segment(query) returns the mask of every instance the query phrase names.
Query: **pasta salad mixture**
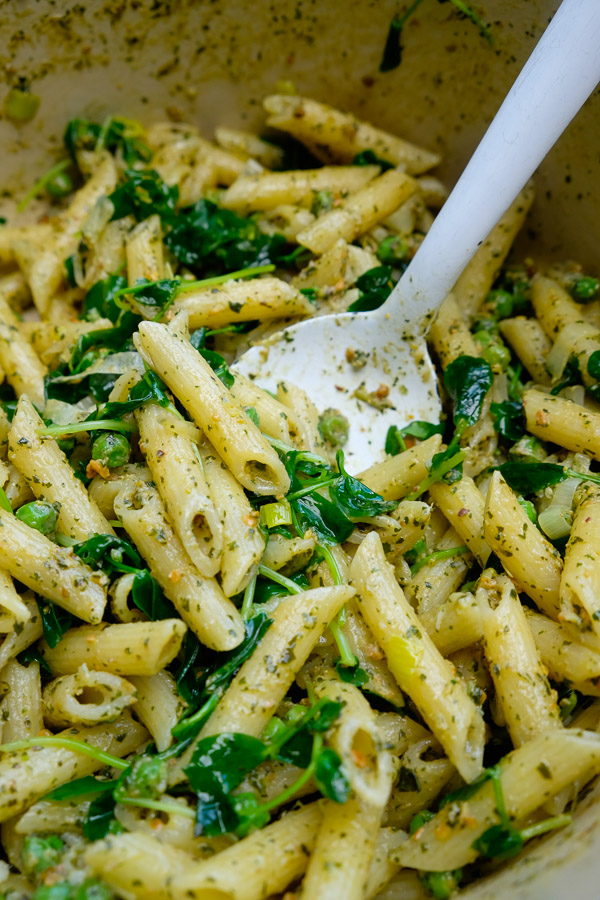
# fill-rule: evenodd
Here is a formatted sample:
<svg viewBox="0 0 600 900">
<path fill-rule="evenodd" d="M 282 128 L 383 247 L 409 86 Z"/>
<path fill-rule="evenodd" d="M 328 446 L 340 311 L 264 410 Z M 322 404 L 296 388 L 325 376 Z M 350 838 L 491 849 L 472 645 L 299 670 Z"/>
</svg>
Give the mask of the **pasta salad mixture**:
<svg viewBox="0 0 600 900">
<path fill-rule="evenodd" d="M 336 409 L 318 410 L 296 385 L 281 382 L 275 395 L 229 369 L 236 356 L 301 317 L 380 307 L 417 250 L 447 192 L 430 173 L 440 157 L 313 100 L 278 94 L 264 100 L 270 139 L 222 127 L 210 143 L 191 125 L 74 119 L 65 128 L 66 155 L 33 186 L 20 208 L 43 196 L 39 220 L 0 225 L 0 796 L 2 900 L 136 900 L 238 900 L 403 897 L 444 900 L 519 854 L 530 839 L 565 827 L 600 768 L 600 418 L 600 282 L 572 262 L 542 269 L 532 260 L 505 262 L 534 197 L 528 185 L 477 253 L 444 303 L 429 334 L 445 409 L 442 423 L 416 422 L 389 428 L 384 460 L 356 477 L 347 472 L 343 450 L 351 425 Z M 389 405 L 384 384 L 376 393 L 356 392 L 356 403 Z M 360 370 L 370 361 L 348 349 L 347 364 Z"/>
</svg>

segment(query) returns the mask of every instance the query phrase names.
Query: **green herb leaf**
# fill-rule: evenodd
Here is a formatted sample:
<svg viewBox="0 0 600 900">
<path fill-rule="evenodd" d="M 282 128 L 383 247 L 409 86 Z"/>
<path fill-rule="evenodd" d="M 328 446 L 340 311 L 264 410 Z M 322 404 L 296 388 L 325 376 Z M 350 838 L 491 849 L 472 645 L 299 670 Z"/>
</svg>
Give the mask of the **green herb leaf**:
<svg viewBox="0 0 600 900">
<path fill-rule="evenodd" d="M 502 436 L 512 442 L 516 442 L 524 435 L 526 431 L 524 411 L 522 403 L 518 401 L 507 400 L 500 403 L 492 403 L 490 406 L 490 411 L 493 417 L 495 430 Z"/>
<path fill-rule="evenodd" d="M 361 293 L 359 298 L 348 306 L 348 312 L 370 311 L 378 308 L 385 302 L 391 291 L 393 284 L 391 267 L 386 265 L 371 268 L 357 279 L 356 286 Z"/>
<path fill-rule="evenodd" d="M 469 426 L 474 425 L 480 416 L 483 401 L 493 381 L 493 375 L 490 365 L 482 359 L 465 355 L 461 355 L 448 365 L 444 373 L 444 385 L 454 402 L 453 415 L 455 426 L 462 422 Z"/>
<path fill-rule="evenodd" d="M 472 844 L 473 848 L 489 859 L 505 860 L 517 855 L 523 848 L 524 842 L 520 832 L 509 825 L 499 824 L 490 827 Z"/>
<path fill-rule="evenodd" d="M 318 756 L 315 773 L 315 780 L 318 788 L 325 797 L 337 803 L 344 803 L 348 798 L 350 791 L 350 783 L 348 777 L 343 768 L 342 761 L 337 752 L 330 748 L 324 748 Z"/>
<path fill-rule="evenodd" d="M 215 351 L 202 348 L 198 350 L 201 355 L 211 367 L 217 376 L 228 389 L 232 387 L 235 379 L 228 366 L 223 356 Z"/>
<path fill-rule="evenodd" d="M 350 666 L 345 666 L 341 664 L 341 660 L 337 660 L 335 665 L 336 671 L 342 681 L 360 687 L 364 686 L 370 679 L 369 674 L 362 668 L 358 665 Z"/>
<path fill-rule="evenodd" d="M 50 800 L 58 802 L 62 802 L 77 798 L 88 797 L 97 794 L 105 793 L 113 790 L 118 780 L 116 779 L 109 781 L 101 781 L 90 774 L 55 788 L 44 796 L 44 800 Z"/>
<path fill-rule="evenodd" d="M 376 155 L 372 149 L 365 149 L 356 154 L 352 161 L 352 165 L 358 166 L 379 165 L 383 171 L 394 168 L 394 164 Z"/>
<path fill-rule="evenodd" d="M 503 463 L 498 469 L 512 489 L 518 494 L 525 496 L 535 493 L 547 487 L 558 483 L 566 479 L 569 473 L 562 465 L 542 462 L 510 462 Z"/>
<path fill-rule="evenodd" d="M 166 225 L 176 220 L 175 208 L 180 194 L 177 185 L 169 186 L 164 182 L 155 170 L 141 170 L 125 169 L 125 181 L 110 194 L 108 198 L 114 206 L 113 220 L 119 219 L 132 214 L 139 222 L 157 213 Z"/>
<path fill-rule="evenodd" d="M 114 810 L 116 801 L 113 795 L 113 791 L 106 791 L 90 803 L 87 816 L 83 824 L 83 831 L 84 835 L 88 841 L 94 841 L 104 838 L 108 833 L 112 822 L 114 818 Z"/>
<path fill-rule="evenodd" d="M 388 513 L 394 510 L 398 505 L 397 501 L 386 501 L 380 495 L 373 491 L 356 478 L 347 473 L 344 466 L 344 451 L 338 450 L 336 457 L 337 464 L 341 475 L 340 479 L 329 486 L 329 494 L 346 516 L 355 518 L 376 516 Z"/>
<path fill-rule="evenodd" d="M 35 597 L 39 609 L 41 618 L 44 638 L 50 648 L 55 648 L 66 632 L 71 627 L 72 621 L 72 615 L 69 613 L 47 600 Z"/>
</svg>

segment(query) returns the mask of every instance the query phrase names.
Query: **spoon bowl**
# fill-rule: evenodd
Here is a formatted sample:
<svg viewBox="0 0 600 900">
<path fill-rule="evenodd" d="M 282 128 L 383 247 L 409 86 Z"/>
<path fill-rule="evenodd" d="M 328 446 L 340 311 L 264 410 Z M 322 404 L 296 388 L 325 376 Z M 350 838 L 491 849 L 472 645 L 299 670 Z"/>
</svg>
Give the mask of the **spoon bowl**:
<svg viewBox="0 0 600 900">
<path fill-rule="evenodd" d="M 426 349 L 425 333 L 433 316 L 474 254 L 513 201 L 600 80 L 600 0 L 564 0 L 519 75 L 411 263 L 381 308 L 367 313 L 346 313 L 314 318 L 289 327 L 243 355 L 232 368 L 256 381 L 259 386 L 272 390 L 285 380 L 303 389 L 319 410 L 338 409 L 350 422 L 349 438 L 345 447 L 348 469 L 356 474 L 383 457 L 386 431 L 391 424 L 401 427 L 416 419 L 437 422 L 441 411 L 434 368 Z"/>
</svg>

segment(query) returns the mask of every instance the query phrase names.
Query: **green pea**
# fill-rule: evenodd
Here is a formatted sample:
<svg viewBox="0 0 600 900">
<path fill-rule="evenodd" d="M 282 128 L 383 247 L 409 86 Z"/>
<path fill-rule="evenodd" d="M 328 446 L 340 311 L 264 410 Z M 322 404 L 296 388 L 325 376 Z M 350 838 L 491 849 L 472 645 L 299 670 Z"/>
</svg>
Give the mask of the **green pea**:
<svg viewBox="0 0 600 900">
<path fill-rule="evenodd" d="M 323 412 L 319 419 L 318 428 L 323 439 L 332 446 L 339 447 L 345 444 L 348 438 L 349 428 L 349 422 L 338 410 L 328 409 Z"/>
<path fill-rule="evenodd" d="M 514 302 L 512 294 L 504 290 L 494 290 L 489 293 L 485 302 L 485 306 L 496 319 L 502 319 L 512 315 L 514 307 Z"/>
<path fill-rule="evenodd" d="M 410 835 L 414 834 L 428 821 L 433 818 L 435 814 L 429 810 L 425 809 L 416 814 L 412 819 L 410 823 L 409 830 Z"/>
<path fill-rule="evenodd" d="M 31 900 L 70 900 L 72 888 L 68 882 L 64 881 L 51 885 L 39 885 L 33 894 Z"/>
<path fill-rule="evenodd" d="M 109 468 L 113 468 L 123 465 L 128 462 L 130 454 L 130 446 L 126 437 L 118 432 L 112 432 L 108 431 L 101 434 L 94 442 L 92 448 L 92 458 L 98 460 Z"/>
<path fill-rule="evenodd" d="M 63 197 L 69 195 L 74 189 L 74 184 L 70 175 L 64 171 L 58 172 L 46 182 L 45 187 L 49 194 L 55 197 Z"/>
<path fill-rule="evenodd" d="M 94 878 L 90 878 L 85 881 L 78 887 L 73 900 L 113 900 L 114 894 L 106 883 Z"/>
<path fill-rule="evenodd" d="M 45 535 L 50 534 L 56 530 L 58 517 L 60 506 L 41 501 L 34 501 L 20 507 L 15 513 L 16 518 Z"/>
<path fill-rule="evenodd" d="M 600 279 L 589 276 L 577 276 L 570 288 L 571 295 L 576 299 L 582 302 L 589 302 L 596 299 L 600 291 Z"/>
<path fill-rule="evenodd" d="M 510 362 L 511 357 L 510 352 L 504 344 L 498 341 L 492 341 L 483 349 L 482 354 L 483 358 L 492 366 L 499 366 L 504 370 Z"/>
<path fill-rule="evenodd" d="M 156 799 L 166 790 L 166 765 L 164 761 L 152 756 L 142 756 L 137 757 L 132 764 L 130 772 L 126 775 L 123 786 L 124 793 L 132 797 Z"/>
<path fill-rule="evenodd" d="M 16 124 L 21 124 L 29 121 L 34 118 L 38 110 L 40 103 L 40 97 L 31 93 L 26 89 L 12 88 L 5 97 L 4 104 L 4 114 L 6 118 Z"/>
<path fill-rule="evenodd" d="M 435 900 L 448 900 L 456 890 L 462 876 L 462 870 L 458 869 L 453 871 L 433 872 L 428 872 L 420 873 L 420 878 L 425 888 Z"/>
<path fill-rule="evenodd" d="M 62 857 L 64 846 L 60 838 L 55 835 L 42 836 L 37 834 L 28 834 L 24 841 L 22 852 L 23 866 L 28 875 L 40 874 L 49 868 L 57 865 Z"/>
<path fill-rule="evenodd" d="M 408 245 L 404 239 L 400 236 L 390 235 L 382 241 L 377 250 L 377 256 L 380 261 L 385 264 L 392 265 L 406 261 L 409 251 Z"/>
</svg>

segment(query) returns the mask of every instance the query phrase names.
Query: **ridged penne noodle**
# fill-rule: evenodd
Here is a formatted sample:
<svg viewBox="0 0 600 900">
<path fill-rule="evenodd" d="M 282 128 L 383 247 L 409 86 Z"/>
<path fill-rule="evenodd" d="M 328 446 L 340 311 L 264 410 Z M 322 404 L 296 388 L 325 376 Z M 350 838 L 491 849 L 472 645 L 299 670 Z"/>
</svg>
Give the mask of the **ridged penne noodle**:
<svg viewBox="0 0 600 900">
<path fill-rule="evenodd" d="M 287 382 L 278 383 L 277 398 L 283 406 L 290 409 L 295 421 L 301 448 L 321 456 L 328 457 L 328 452 L 327 446 L 319 430 L 319 413 L 315 406 L 305 392 L 300 388 Z"/>
<path fill-rule="evenodd" d="M 45 401 L 44 386 L 44 377 L 47 373 L 46 367 L 40 360 L 37 354 L 22 332 L 20 323 L 10 306 L 0 281 L 0 364 L 7 380 L 18 396 L 25 394 L 42 409 Z"/>
<path fill-rule="evenodd" d="M 442 511 L 451 525 L 469 548 L 481 566 L 485 566 L 491 551 L 484 538 L 483 531 L 485 500 L 471 477 L 464 475 L 459 481 L 451 485 L 441 482 L 432 485 L 429 492 L 434 502 Z"/>
<path fill-rule="evenodd" d="M 286 131 L 306 145 L 322 162 L 350 163 L 359 152 L 370 149 L 378 156 L 406 169 L 410 174 L 419 174 L 437 165 L 440 160 L 438 155 L 401 139 L 357 119 L 353 116 L 313 100 L 296 96 L 278 94 L 265 98 L 263 104 L 269 115 L 267 125 Z"/>
<path fill-rule="evenodd" d="M 202 463 L 189 424 L 181 421 L 175 414 L 156 405 L 148 404 L 136 414 L 147 462 L 177 536 L 199 572 L 205 576 L 213 576 L 219 570 L 223 545 L 222 526 L 203 472 Z"/>
<path fill-rule="evenodd" d="M 545 361 L 551 346 L 550 342 L 537 319 L 527 318 L 523 315 L 513 318 L 508 318 L 499 323 L 500 331 L 536 383 L 546 385 L 550 383 L 550 377 L 545 365 Z"/>
<path fill-rule="evenodd" d="M 404 586 L 405 593 L 410 602 L 415 606 L 419 615 L 436 608 L 446 601 L 455 591 L 459 590 L 464 582 L 472 561 L 472 557 L 461 538 L 453 527 L 449 527 L 435 546 L 435 551 L 460 551 L 454 555 L 439 559 L 434 558 L 416 572 Z"/>
<path fill-rule="evenodd" d="M 109 625 L 105 622 L 98 626 L 85 626 L 70 629 L 52 649 L 45 642 L 42 646 L 43 655 L 54 676 L 75 674 L 83 664 L 92 669 L 123 676 L 136 675 L 154 675 L 173 660 L 179 651 L 187 626 L 178 619 L 164 619 L 159 621 Z"/>
<path fill-rule="evenodd" d="M 232 323 L 306 316 L 311 315 L 313 308 L 308 299 L 291 285 L 275 277 L 267 276 L 250 280 L 230 281 L 216 287 L 181 291 L 178 296 L 173 311 L 183 310 L 188 313 L 190 328 L 195 329 L 204 326 L 211 328 L 219 328 Z"/>
<path fill-rule="evenodd" d="M 223 537 L 223 549 L 221 559 L 221 586 L 226 597 L 231 597 L 242 591 L 257 573 L 257 568 L 265 548 L 264 538 L 258 527 L 259 516 L 248 500 L 243 490 L 224 463 L 210 445 L 205 444 L 198 447 L 205 475 L 215 507 L 220 512 Z"/>
<path fill-rule="evenodd" d="M 89 496 L 82 482 L 77 478 L 65 455 L 54 438 L 45 438 L 38 433 L 45 425 L 28 398 L 22 398 L 19 402 L 9 435 L 9 458 L 25 478 L 37 499 L 60 504 L 58 516 L 58 529 L 78 541 L 84 541 L 95 533 L 114 534 L 113 529 Z"/>
<path fill-rule="evenodd" d="M 130 286 L 135 286 L 139 279 L 154 281 L 164 277 L 165 271 L 162 237 L 161 223 L 158 215 L 152 215 L 137 225 L 128 235 L 126 241 L 126 252 L 128 281 Z M 135 295 L 129 295 L 139 314 L 144 314 L 143 307 L 135 303 Z"/>
<path fill-rule="evenodd" d="M 269 535 L 268 541 L 260 562 L 265 566 L 276 571 L 284 569 L 290 573 L 298 569 L 302 569 L 309 561 L 313 554 L 316 544 L 316 536 L 311 536 L 304 538 L 288 538 L 283 535 L 274 533 Z"/>
<path fill-rule="evenodd" d="M 549 339 L 554 342 L 561 331 L 568 325 L 579 322 L 584 322 L 583 308 L 571 300 L 569 294 L 556 282 L 542 275 L 538 275 L 533 278 L 531 288 L 531 299 L 537 319 Z"/>
<path fill-rule="evenodd" d="M 3 752 L 0 756 L 0 823 L 13 817 L 56 787 L 100 769 L 106 764 L 81 753 L 61 747 L 40 747 L 34 749 Z M 147 735 L 145 729 L 125 713 L 115 722 L 109 725 L 104 724 L 88 728 L 83 726 L 70 728 L 61 734 L 70 740 L 83 742 L 120 758 L 124 757 L 138 748 Z"/>
<path fill-rule="evenodd" d="M 445 601 L 419 614 L 420 621 L 439 651 L 445 656 L 476 643 L 482 636 L 482 624 L 479 606 L 471 592 L 460 593 L 452 593 Z"/>
<path fill-rule="evenodd" d="M 26 666 L 21 665 L 14 659 L 0 670 L 0 680 L 8 686 L 8 694 L 0 705 L 0 714 L 2 733 L 2 741 L 6 743 L 34 737 L 43 731 L 44 724 L 42 709 L 42 698 L 39 663 L 33 661 Z"/>
<path fill-rule="evenodd" d="M 359 608 L 387 656 L 388 663 L 400 686 L 411 698 L 459 771 L 467 781 L 475 778 L 481 772 L 483 745 L 483 723 L 473 702 L 462 685 L 455 677 L 453 667 L 443 659 L 427 634 L 423 633 L 421 624 L 404 596 L 383 553 L 380 540 L 377 535 L 371 534 L 361 544 L 354 558 L 351 568 L 352 579 L 358 591 Z"/>
<path fill-rule="evenodd" d="M 583 628 L 592 629 L 600 638 L 600 554 L 597 549 L 600 532 L 600 487 L 590 482 L 585 482 L 579 486 L 575 495 L 575 511 L 570 536 L 565 552 L 564 566 L 560 582 L 561 620 L 574 621 Z"/>
<path fill-rule="evenodd" d="M 360 480 L 387 500 L 397 500 L 407 496 L 428 474 L 427 465 L 435 454 L 439 451 L 441 443 L 441 436 L 436 434 L 426 440 L 395 456 L 387 457 L 383 462 L 375 464 L 367 470 L 360 474 Z"/>
<path fill-rule="evenodd" d="M 297 242 L 317 254 L 325 253 L 340 237 L 347 241 L 351 242 L 388 216 L 411 196 L 417 188 L 417 184 L 410 176 L 392 169 L 377 177 L 343 200 L 336 208 L 326 212 L 313 223 L 297 235 Z"/>
<path fill-rule="evenodd" d="M 71 550 L 61 548 L 39 532 L 25 524 L 4 510 L 0 509 L 0 564 L 15 578 L 44 597 L 56 603 L 82 620 L 93 623 L 101 621 L 107 598 L 106 576 L 83 563 Z"/>
<path fill-rule="evenodd" d="M 539 655 L 551 678 L 559 682 L 566 682 L 581 693 L 600 697 L 600 653 L 578 642 L 578 630 L 571 625 L 559 623 L 531 610 L 526 610 L 527 623 L 532 633 Z M 579 727 L 589 727 L 584 725 Z"/>
<path fill-rule="evenodd" d="M 43 692 L 44 721 L 52 728 L 64 728 L 74 724 L 92 725 L 113 721 L 129 706 L 135 702 L 136 694 L 134 686 L 123 678 L 109 672 L 90 670 L 84 663 L 75 673 L 57 678 L 47 684 Z"/>
<path fill-rule="evenodd" d="M 487 570 L 480 580 L 476 598 L 480 608 L 483 633 L 483 647 L 496 690 L 496 700 L 499 704 L 514 746 L 518 747 L 542 733 L 561 726 L 556 694 L 551 688 L 515 588 L 506 576 L 495 576 L 494 570 Z"/>
<path fill-rule="evenodd" d="M 572 401 L 533 390 L 526 390 L 523 395 L 523 403 L 528 431 L 544 441 L 557 443 L 574 452 L 587 452 L 595 459 L 600 460 L 600 413 L 592 411 Z"/>
<path fill-rule="evenodd" d="M 152 675 L 132 676 L 130 680 L 135 689 L 137 696 L 135 702 L 134 711 L 150 733 L 156 745 L 159 752 L 166 750 L 173 742 L 171 731 L 186 710 L 186 703 L 178 693 L 175 680 L 169 672 L 163 670 Z"/>
<path fill-rule="evenodd" d="M 546 615 L 556 619 L 559 614 L 559 592 L 562 564 L 559 554 L 542 533 L 530 520 L 515 495 L 499 472 L 494 472 L 488 489 L 484 517 L 484 533 L 487 542 L 500 559 L 507 573 Z"/>
<path fill-rule="evenodd" d="M 252 408 L 256 411 L 262 433 L 288 444 L 296 442 L 300 435 L 293 411 L 285 406 L 249 379 L 237 372 L 230 390 L 235 401 L 245 409 Z"/>
<path fill-rule="evenodd" d="M 222 126 L 215 129 L 215 139 L 218 145 L 225 150 L 244 159 L 251 157 L 255 159 L 268 168 L 280 168 L 283 161 L 283 153 L 279 147 L 260 138 L 253 133 Z"/>
<path fill-rule="evenodd" d="M 339 610 L 354 594 L 354 588 L 347 586 L 318 588 L 283 598 L 270 613 L 272 624 L 260 643 L 258 655 L 251 656 L 241 667 L 216 709 L 200 733 L 201 737 L 227 731 L 241 731 L 246 734 L 259 735 L 288 690 L 297 671 L 301 668 L 313 647 L 327 626 Z"/>
<path fill-rule="evenodd" d="M 600 769 L 600 736 L 593 732 L 569 729 L 564 729 L 540 735 L 509 754 L 499 763 L 502 789 L 506 811 L 511 820 L 521 821 L 576 778 L 591 779 Z M 469 800 L 462 803 L 449 803 L 392 854 L 392 858 L 402 865 L 414 867 L 427 871 L 442 871 L 459 867 L 474 861 L 478 854 L 473 844 L 486 829 L 499 822 L 492 784 L 487 780 Z"/>
<path fill-rule="evenodd" d="M 493 284 L 517 234 L 521 228 L 534 199 L 534 186 L 530 182 L 520 193 L 479 248 L 457 281 L 453 289 L 455 300 L 467 317 L 475 315 Z"/>
<path fill-rule="evenodd" d="M 203 431 L 241 484 L 248 489 L 260 494 L 285 493 L 289 487 L 289 478 L 277 454 L 219 380 L 210 367 L 190 343 L 173 335 L 166 326 L 153 322 L 142 322 L 139 327 L 139 346 Z"/>
<path fill-rule="evenodd" d="M 272 209 L 282 204 L 310 205 L 315 192 L 326 190 L 339 197 L 355 192 L 380 173 L 380 167 L 376 165 L 369 166 L 324 166 L 318 169 L 309 169 L 285 172 L 267 172 L 254 175 L 242 175 L 225 191 L 222 202 L 226 208 L 245 213 Z"/>
<path fill-rule="evenodd" d="M 28 592 L 21 597 L 30 617 L 16 629 L 15 627 L 11 632 L 0 634 L 0 670 L 10 661 L 37 641 L 42 635 L 42 622 L 38 607 L 33 593 Z"/>
<path fill-rule="evenodd" d="M 138 482 L 152 482 L 152 474 L 147 466 L 137 463 L 129 463 L 111 470 L 108 478 L 97 476 L 92 479 L 88 488 L 90 497 L 107 520 L 115 518 L 114 502 L 118 494 L 128 486 L 134 485 Z"/>
<path fill-rule="evenodd" d="M 423 808 L 429 808 L 455 773 L 455 768 L 446 756 L 440 753 L 439 745 L 432 737 L 428 736 L 412 744 L 401 757 L 398 778 L 387 806 L 384 819 L 385 824 L 397 828 L 407 828 L 415 814 Z"/>
<path fill-rule="evenodd" d="M 477 346 L 469 329 L 466 315 L 459 305 L 454 294 L 450 293 L 445 299 L 439 308 L 432 324 L 430 334 L 433 345 L 443 368 L 447 367 L 453 360 L 462 355 L 478 356 Z"/>
</svg>

